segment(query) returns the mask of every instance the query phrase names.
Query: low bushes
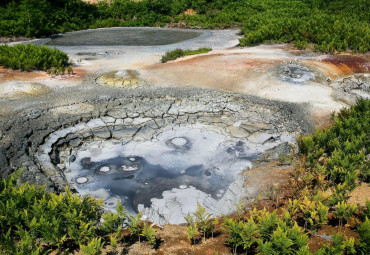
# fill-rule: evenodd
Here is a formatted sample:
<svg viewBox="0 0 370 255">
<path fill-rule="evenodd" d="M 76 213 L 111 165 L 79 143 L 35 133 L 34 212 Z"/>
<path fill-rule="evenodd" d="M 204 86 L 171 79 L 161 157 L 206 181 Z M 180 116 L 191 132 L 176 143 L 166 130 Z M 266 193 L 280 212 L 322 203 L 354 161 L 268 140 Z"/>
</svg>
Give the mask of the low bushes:
<svg viewBox="0 0 370 255">
<path fill-rule="evenodd" d="M 196 50 L 187 50 L 177 49 L 172 51 L 166 52 L 167 53 L 163 56 L 162 57 L 161 62 L 164 63 L 165 63 L 169 61 L 174 60 L 181 57 L 199 54 L 202 54 L 210 52 L 213 49 L 209 48 L 200 48 Z"/>
<path fill-rule="evenodd" d="M 6 68 L 19 69 L 23 71 L 40 70 L 46 71 L 50 69 L 57 70 L 56 73 L 64 73 L 65 69 L 69 66 L 69 59 L 67 54 L 59 50 L 55 49 L 51 49 L 46 46 L 37 46 L 33 44 L 17 44 L 12 47 L 7 45 L 0 45 L 0 64 Z M 69 73 L 71 68 L 69 68 L 68 71 Z"/>
<path fill-rule="evenodd" d="M 196 212 L 192 214 L 188 213 L 188 215 L 184 218 L 187 222 L 188 226 L 186 228 L 187 235 L 189 242 L 190 240 L 193 245 L 199 238 L 199 234 L 203 233 L 203 239 L 205 240 L 207 236 L 212 235 L 212 239 L 215 231 L 215 227 L 218 223 L 218 219 L 213 217 L 211 214 L 207 213 L 207 212 L 198 202 Z"/>
<path fill-rule="evenodd" d="M 370 100 L 360 99 L 355 106 L 340 111 L 340 113 L 333 117 L 333 126 L 326 129 L 319 130 L 314 134 L 310 136 L 302 137 L 299 142 L 300 153 L 302 157 L 301 171 L 300 175 L 303 177 L 296 184 L 298 189 L 302 191 L 306 187 L 316 187 L 322 190 L 332 190 L 331 204 L 333 205 L 348 198 L 349 193 L 361 182 L 369 183 L 370 179 L 370 163 L 365 156 L 370 154 L 370 136 Z"/>
<path fill-rule="evenodd" d="M 80 197 L 72 192 L 67 188 L 65 194 L 48 193 L 42 188 L 30 184 L 18 185 L 16 181 L 20 171 L 3 180 L 0 183 L 0 254 L 10 254 L 29 255 L 46 254 L 51 250 L 70 251 L 78 248 L 85 254 L 91 255 L 100 254 L 106 242 L 110 242 L 113 248 L 121 238 L 122 230 L 128 228 L 133 239 L 142 236 L 152 245 L 156 244 L 155 230 L 142 222 L 139 214 L 137 217 L 129 216 L 123 206 L 118 201 L 117 213 L 104 213 L 102 202 L 88 196 Z"/>
<path fill-rule="evenodd" d="M 53 34 L 90 28 L 118 26 L 163 26 L 167 24 L 178 25 L 187 27 L 222 28 L 238 26 L 242 28 L 242 33 L 244 37 L 239 41 L 242 46 L 252 45 L 267 42 L 292 42 L 298 47 L 304 49 L 308 45 L 313 44 L 315 50 L 332 53 L 338 51 L 350 50 L 364 53 L 370 50 L 369 3 L 365 0 L 338 0 L 334 1 L 318 0 L 212 0 L 143 0 L 139 1 L 129 0 L 100 1 L 96 4 L 90 4 L 80 0 L 64 0 L 52 1 L 40 0 L 36 1 L 24 0 L 2 0 L 0 4 L 0 36 L 15 36 L 38 37 Z M 184 15 L 187 9 L 195 10 L 193 15 Z"/>
</svg>

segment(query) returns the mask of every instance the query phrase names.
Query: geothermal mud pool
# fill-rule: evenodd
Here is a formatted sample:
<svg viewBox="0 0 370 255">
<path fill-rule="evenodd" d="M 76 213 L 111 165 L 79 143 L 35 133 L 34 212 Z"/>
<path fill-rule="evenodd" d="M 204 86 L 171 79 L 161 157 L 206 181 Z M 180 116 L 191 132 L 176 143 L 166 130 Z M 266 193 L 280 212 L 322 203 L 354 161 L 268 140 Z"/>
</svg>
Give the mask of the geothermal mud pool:
<svg viewBox="0 0 370 255">
<path fill-rule="evenodd" d="M 188 211 L 195 211 L 197 201 L 214 214 L 229 213 L 231 208 L 224 207 L 225 200 L 232 198 L 228 187 L 237 180 L 239 174 L 244 170 L 252 166 L 251 161 L 261 155 L 264 150 L 270 148 L 276 144 L 272 142 L 264 146 L 260 144 L 251 142 L 246 139 L 238 139 L 231 136 L 216 126 L 195 125 L 168 126 L 158 131 L 148 140 L 137 137 L 133 140 L 123 142 L 116 140 L 110 141 L 85 143 L 73 157 L 68 159 L 68 151 L 64 160 L 67 170 L 65 175 L 70 183 L 75 183 L 74 187 L 82 194 L 92 194 L 103 197 L 106 205 L 110 208 L 115 209 L 117 198 L 132 213 L 143 211 L 153 217 L 156 222 L 160 221 L 174 223 L 180 223 Z M 266 138 L 273 137 L 266 133 Z M 167 196 L 171 197 L 169 202 Z"/>
<path fill-rule="evenodd" d="M 61 185 L 68 184 L 81 194 L 90 194 L 103 199 L 107 208 L 114 210 L 118 198 L 131 213 L 143 212 L 143 215 L 157 223 L 183 223 L 185 215 L 190 211 L 195 211 L 198 202 L 214 215 L 231 213 L 235 208 L 235 204 L 247 194 L 252 197 L 258 189 L 254 186 L 249 192 L 243 187 L 244 179 L 240 174 L 253 166 L 253 161 L 268 152 L 276 159 L 279 153 L 289 153 L 296 132 L 301 129 L 299 122 L 289 120 L 292 116 L 299 117 L 290 110 L 285 110 L 283 106 L 266 106 L 255 100 L 236 103 L 232 97 L 220 97 L 214 92 L 210 95 L 202 90 L 202 97 L 194 96 L 180 100 L 155 98 L 148 100 L 125 100 L 117 106 L 106 106 L 105 115 L 53 132 L 48 137 L 38 151 L 36 158 L 42 169 L 47 170 Z"/>
<path fill-rule="evenodd" d="M 288 155 L 295 146 L 297 134 L 311 132 L 315 123 L 326 119 L 331 112 L 353 103 L 359 97 L 370 98 L 368 56 L 321 56 L 315 53 L 295 51 L 285 45 L 265 45 L 249 48 L 237 48 L 238 38 L 236 30 L 186 30 L 146 28 L 118 28 L 81 31 L 33 41 L 37 44 L 55 45 L 67 53 L 75 63 L 73 76 L 50 77 L 43 73 L 25 73 L 0 69 L 0 159 L 1 175 L 5 176 L 17 169 L 24 168 L 20 181 L 46 185 L 46 190 L 62 192 L 67 185 L 76 192 L 102 198 L 107 209 L 114 211 L 119 199 L 131 213 L 142 212 L 144 217 L 160 224 L 171 223 L 183 223 L 185 214 L 196 211 L 197 201 L 214 215 L 231 213 L 240 199 L 250 202 L 263 191 L 264 180 L 248 177 L 246 171 L 279 159 L 279 155 Z M 167 51 L 177 49 L 196 49 L 200 47 L 212 47 L 213 51 L 204 55 L 188 57 L 164 64 L 160 63 L 160 57 Z M 270 180 L 274 184 L 280 180 Z"/>
<path fill-rule="evenodd" d="M 87 30 L 52 36 L 46 43 L 47 45 L 56 46 L 79 46 L 83 45 L 90 46 L 118 46 L 122 45 L 131 46 L 141 46 L 164 45 L 172 44 L 195 38 L 201 35 L 201 32 L 184 30 L 159 29 L 143 28 L 139 29 L 135 28 L 115 28 L 111 29 L 103 29 Z"/>
</svg>

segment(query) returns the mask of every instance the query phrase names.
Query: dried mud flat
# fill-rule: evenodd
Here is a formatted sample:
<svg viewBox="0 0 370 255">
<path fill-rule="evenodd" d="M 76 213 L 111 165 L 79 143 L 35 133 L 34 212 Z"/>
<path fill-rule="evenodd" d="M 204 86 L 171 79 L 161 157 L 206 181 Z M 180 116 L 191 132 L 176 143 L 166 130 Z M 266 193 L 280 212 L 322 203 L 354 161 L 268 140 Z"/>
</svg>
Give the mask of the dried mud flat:
<svg viewBox="0 0 370 255">
<path fill-rule="evenodd" d="M 232 212 L 238 199 L 252 202 L 268 185 L 279 183 L 286 169 L 263 167 L 294 150 L 297 135 L 311 132 L 320 125 L 325 125 L 330 113 L 355 102 L 358 97 L 369 98 L 369 56 L 329 56 L 293 50 L 287 45 L 265 45 L 249 48 L 237 48 L 238 38 L 236 30 L 211 31 L 197 30 L 198 37 L 173 44 L 150 46 L 56 46 L 68 53 L 75 62 L 75 75 L 49 78 L 45 73 L 24 73 L 0 69 L 0 85 L 3 89 L 0 95 L 0 167 L 4 176 L 19 168 L 23 168 L 22 180 L 46 186 L 50 191 L 62 191 L 67 184 L 81 194 L 91 194 L 104 199 L 107 207 L 113 210 L 118 197 L 132 212 L 142 211 L 147 218 L 159 223 L 183 223 L 183 216 L 189 211 L 194 211 L 198 201 L 215 215 Z M 164 64 L 159 63 L 161 55 L 176 48 L 195 49 L 201 47 L 213 47 L 212 53 L 181 59 Z M 109 189 L 120 182 L 132 185 L 131 191 Z M 49 40 L 38 40 L 33 42 L 43 44 Z M 138 29 L 143 33 L 154 29 Z"/>
</svg>

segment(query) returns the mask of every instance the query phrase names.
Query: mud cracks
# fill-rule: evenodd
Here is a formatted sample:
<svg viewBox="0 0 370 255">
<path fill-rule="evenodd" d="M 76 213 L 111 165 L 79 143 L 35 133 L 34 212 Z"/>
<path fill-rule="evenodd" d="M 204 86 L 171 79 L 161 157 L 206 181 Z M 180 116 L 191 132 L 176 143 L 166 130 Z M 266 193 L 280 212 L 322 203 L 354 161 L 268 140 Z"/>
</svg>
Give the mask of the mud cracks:
<svg viewBox="0 0 370 255">
<path fill-rule="evenodd" d="M 98 197 L 103 197 L 107 207 L 113 209 L 118 198 L 133 212 L 143 211 L 144 215 L 158 223 L 181 223 L 185 214 L 195 209 L 197 200 L 213 214 L 230 213 L 234 208 L 234 203 L 244 197 L 253 198 L 255 189 L 244 190 L 241 172 L 257 164 L 256 159 L 267 158 L 272 159 L 289 152 L 297 134 L 308 130 L 308 124 L 300 117 L 305 115 L 300 108 L 295 105 L 266 101 L 250 97 L 221 92 L 199 90 L 194 92 L 167 96 L 150 95 L 118 98 L 110 96 L 77 104 L 56 106 L 41 110 L 29 110 L 2 123 L 5 131 L 1 142 L 1 167 L 9 169 L 6 174 L 18 168 L 24 168 L 23 180 L 39 184 L 47 184 L 49 190 L 63 190 L 66 184 L 82 194 L 92 194 Z"/>
</svg>

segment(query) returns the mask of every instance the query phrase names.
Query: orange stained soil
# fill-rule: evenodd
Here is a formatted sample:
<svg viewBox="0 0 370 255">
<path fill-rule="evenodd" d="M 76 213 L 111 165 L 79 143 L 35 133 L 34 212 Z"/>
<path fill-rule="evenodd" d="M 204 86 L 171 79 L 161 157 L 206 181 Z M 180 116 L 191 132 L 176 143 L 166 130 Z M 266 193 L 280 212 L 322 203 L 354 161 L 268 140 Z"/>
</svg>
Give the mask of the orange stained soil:
<svg viewBox="0 0 370 255">
<path fill-rule="evenodd" d="M 2 67 L 0 67 L 0 82 L 15 81 L 31 81 L 38 82 L 50 79 L 51 77 L 46 72 L 40 71 L 26 72 L 18 70 L 7 69 Z M 87 72 L 87 71 L 79 67 L 75 67 L 74 69 L 73 67 L 73 75 L 56 76 L 57 78 L 62 80 L 67 79 L 82 79 L 86 76 Z"/>
<path fill-rule="evenodd" d="M 370 71 L 370 56 L 365 55 L 361 56 L 357 55 L 328 55 L 328 56 L 323 57 L 322 62 L 328 65 L 333 68 L 335 69 L 339 76 L 340 75 L 346 75 L 356 73 L 369 73 Z"/>
<path fill-rule="evenodd" d="M 261 73 L 278 63 L 282 62 L 282 60 L 258 59 L 248 58 L 246 54 L 213 54 L 211 55 L 206 55 L 189 58 L 178 61 L 174 61 L 163 64 L 157 64 L 146 68 L 151 78 L 160 80 L 173 85 L 184 86 L 197 86 L 205 88 L 231 90 L 241 92 L 245 89 L 242 85 L 242 81 L 256 76 L 256 72 Z"/>
<path fill-rule="evenodd" d="M 1 67 L 0 68 L 0 81 L 2 82 L 18 80 L 19 81 L 36 81 L 45 80 L 49 78 L 49 75 L 45 72 L 38 72 L 40 71 L 34 72 L 24 72 L 17 70 L 8 69 Z"/>
</svg>

